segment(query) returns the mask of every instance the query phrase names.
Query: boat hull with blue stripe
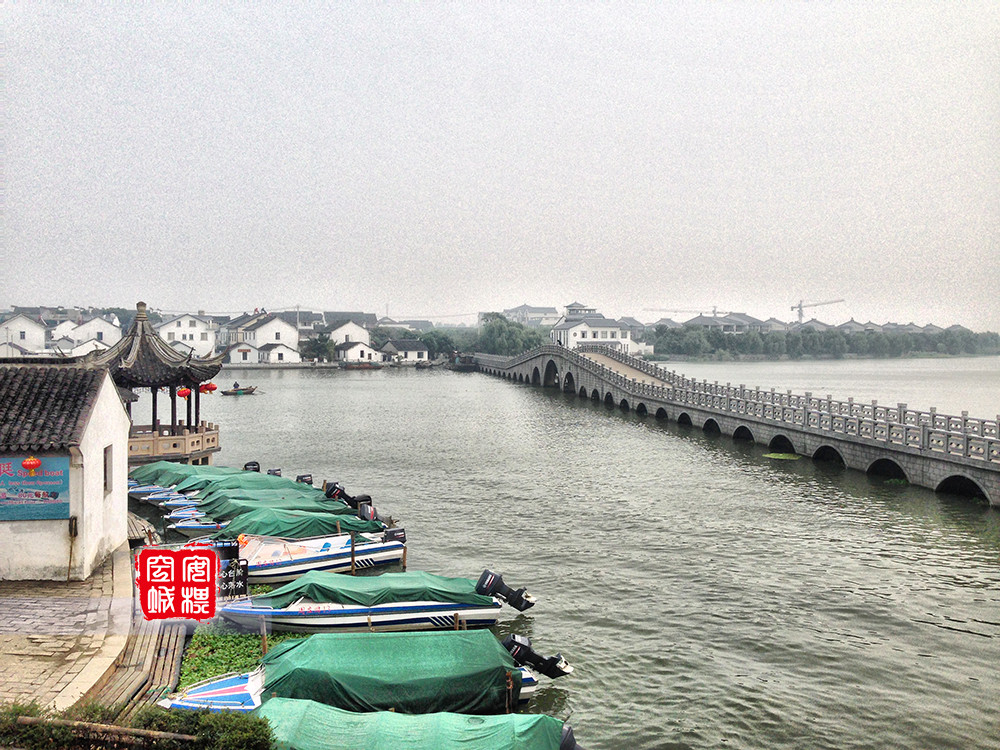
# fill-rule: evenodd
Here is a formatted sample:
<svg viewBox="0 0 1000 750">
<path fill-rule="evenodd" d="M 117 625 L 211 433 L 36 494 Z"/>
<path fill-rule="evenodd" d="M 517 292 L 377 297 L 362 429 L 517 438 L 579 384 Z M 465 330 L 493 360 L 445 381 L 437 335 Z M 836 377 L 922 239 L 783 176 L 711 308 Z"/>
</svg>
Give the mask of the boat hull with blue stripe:
<svg viewBox="0 0 1000 750">
<path fill-rule="evenodd" d="M 258 628 L 261 618 L 274 630 L 305 633 L 322 632 L 402 631 L 452 629 L 459 623 L 466 627 L 488 627 L 498 623 L 501 604 L 496 598 L 490 606 L 481 606 L 433 601 L 421 601 L 382 604 L 369 607 L 317 602 L 303 599 L 283 609 L 254 605 L 248 598 L 226 604 L 219 612 L 223 617 L 249 629 Z"/>
<path fill-rule="evenodd" d="M 351 534 L 314 537 L 293 540 L 259 536 L 245 536 L 241 543 L 240 558 L 248 560 L 248 583 L 252 585 L 282 583 L 293 580 L 307 572 L 314 570 L 333 572 L 350 572 L 352 568 Z M 400 562 L 406 546 L 400 541 L 388 540 L 378 534 L 359 533 L 355 535 L 354 560 L 353 565 L 354 569 L 366 569 Z"/>
</svg>

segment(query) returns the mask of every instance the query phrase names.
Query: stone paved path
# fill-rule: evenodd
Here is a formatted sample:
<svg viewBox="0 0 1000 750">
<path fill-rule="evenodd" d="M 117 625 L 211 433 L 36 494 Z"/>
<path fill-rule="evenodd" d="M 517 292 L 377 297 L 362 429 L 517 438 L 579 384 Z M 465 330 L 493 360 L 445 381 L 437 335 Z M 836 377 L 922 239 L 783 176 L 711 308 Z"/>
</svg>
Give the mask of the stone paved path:
<svg viewBox="0 0 1000 750">
<path fill-rule="evenodd" d="M 39 704 L 67 708 L 94 683 L 120 653 L 129 629 L 132 584 L 128 550 L 126 546 L 113 555 L 85 581 L 0 581 L 0 702 L 36 700 Z"/>
<path fill-rule="evenodd" d="M 660 385 L 668 385 L 667 380 L 655 378 L 653 376 L 624 364 L 610 357 L 600 354 L 592 352 L 579 352 L 584 356 L 604 366 L 613 371 L 630 379 L 635 379 L 637 383 Z"/>
</svg>

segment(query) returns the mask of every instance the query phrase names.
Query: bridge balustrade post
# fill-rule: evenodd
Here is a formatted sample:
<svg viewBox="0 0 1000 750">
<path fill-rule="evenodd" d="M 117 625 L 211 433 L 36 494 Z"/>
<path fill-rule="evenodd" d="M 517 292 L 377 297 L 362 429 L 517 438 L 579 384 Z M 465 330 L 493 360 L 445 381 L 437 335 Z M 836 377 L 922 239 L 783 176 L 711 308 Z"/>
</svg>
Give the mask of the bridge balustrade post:
<svg viewBox="0 0 1000 750">
<path fill-rule="evenodd" d="M 906 410 L 906 403 L 897 403 L 897 421 L 902 424 L 905 424 Z"/>
</svg>

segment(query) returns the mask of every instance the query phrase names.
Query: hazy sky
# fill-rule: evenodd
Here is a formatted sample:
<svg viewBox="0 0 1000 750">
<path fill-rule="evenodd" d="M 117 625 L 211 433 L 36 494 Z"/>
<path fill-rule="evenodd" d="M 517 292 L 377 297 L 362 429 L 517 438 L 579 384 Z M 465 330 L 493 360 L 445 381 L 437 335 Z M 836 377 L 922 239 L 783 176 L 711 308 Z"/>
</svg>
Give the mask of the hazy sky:
<svg viewBox="0 0 1000 750">
<path fill-rule="evenodd" d="M 0 251 L 0 304 L 133 305 L 139 298 L 162 310 L 359 309 L 402 317 L 456 316 L 525 304 L 558 307 L 577 300 L 614 316 L 689 318 L 689 313 L 647 312 L 645 308 L 734 310 L 789 319 L 797 301 L 847 300 L 807 312 L 834 323 L 849 319 L 966 325 L 1000 331 L 1000 2 L 712 3 L 607 3 L 5 3 L 4 238 Z"/>
</svg>

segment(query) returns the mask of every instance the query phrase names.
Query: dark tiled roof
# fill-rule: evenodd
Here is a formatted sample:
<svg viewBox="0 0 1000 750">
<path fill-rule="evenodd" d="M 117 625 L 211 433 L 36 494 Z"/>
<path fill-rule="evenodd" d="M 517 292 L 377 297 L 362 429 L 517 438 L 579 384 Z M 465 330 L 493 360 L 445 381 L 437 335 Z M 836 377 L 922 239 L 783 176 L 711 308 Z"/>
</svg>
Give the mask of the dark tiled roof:
<svg viewBox="0 0 1000 750">
<path fill-rule="evenodd" d="M 366 313 L 358 311 L 325 311 L 324 318 L 328 328 L 332 328 L 336 324 L 342 324 L 342 321 L 349 321 L 367 329 L 371 329 L 377 326 L 377 316 L 373 313 Z"/>
<path fill-rule="evenodd" d="M 129 388 L 140 387 L 159 387 L 175 385 L 195 386 L 212 378 L 219 372 L 226 352 L 210 358 L 201 358 L 177 351 L 159 336 L 147 318 L 145 302 L 137 304 L 137 314 L 128 332 L 110 349 L 88 355 L 87 363 L 108 368 L 116 385 Z"/>
<path fill-rule="evenodd" d="M 422 341 L 414 339 L 398 339 L 388 341 L 386 346 L 390 345 L 398 351 L 428 351 L 428 347 Z"/>
<path fill-rule="evenodd" d="M 14 452 L 64 450 L 72 445 L 78 445 L 89 413 L 95 401 L 106 370 L 65 365 L 46 365 L 27 364 L 15 366 L 0 365 L 0 452 Z"/>
</svg>

